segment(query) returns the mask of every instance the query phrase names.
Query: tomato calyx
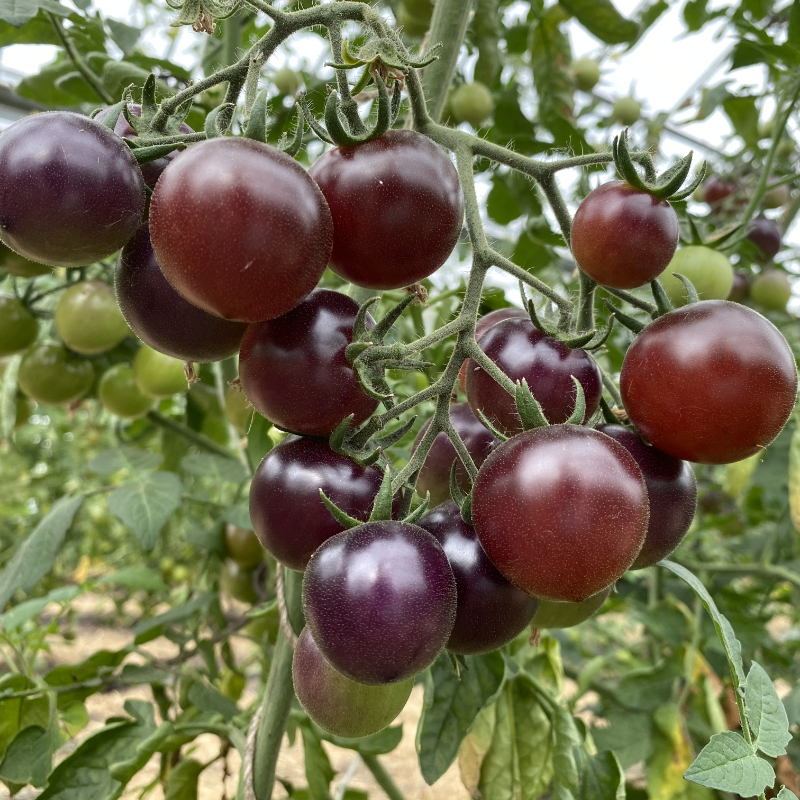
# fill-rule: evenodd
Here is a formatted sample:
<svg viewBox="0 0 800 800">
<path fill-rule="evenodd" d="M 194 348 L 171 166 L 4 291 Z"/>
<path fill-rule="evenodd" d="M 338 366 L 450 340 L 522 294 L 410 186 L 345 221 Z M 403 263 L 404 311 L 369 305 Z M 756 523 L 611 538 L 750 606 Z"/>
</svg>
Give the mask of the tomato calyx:
<svg viewBox="0 0 800 800">
<path fill-rule="evenodd" d="M 171 23 L 171 27 L 178 27 L 191 24 L 193 31 L 205 33 L 209 35 L 213 33 L 216 27 L 215 20 L 223 20 L 228 18 L 238 11 L 242 5 L 242 0 L 166 0 L 168 6 L 179 12 L 178 18 Z"/>
<path fill-rule="evenodd" d="M 459 485 L 457 472 L 458 462 L 456 458 L 451 467 L 449 481 L 449 486 L 451 498 L 457 505 L 461 514 L 463 520 L 467 525 L 472 525 L 472 516 L 471 512 L 472 502 L 472 486 L 468 492 L 464 492 Z"/>
</svg>

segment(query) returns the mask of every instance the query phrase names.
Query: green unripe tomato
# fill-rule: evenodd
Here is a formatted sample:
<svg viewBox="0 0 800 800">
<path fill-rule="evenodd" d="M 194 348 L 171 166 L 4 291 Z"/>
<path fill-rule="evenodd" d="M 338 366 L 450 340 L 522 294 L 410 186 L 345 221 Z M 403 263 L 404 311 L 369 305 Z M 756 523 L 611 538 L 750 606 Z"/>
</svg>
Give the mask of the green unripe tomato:
<svg viewBox="0 0 800 800">
<path fill-rule="evenodd" d="M 0 293 L 0 358 L 21 352 L 26 349 L 35 341 L 38 330 L 38 324 L 36 319 L 18 298 L 10 294 Z"/>
<path fill-rule="evenodd" d="M 254 570 L 241 567 L 236 561 L 227 558 L 223 566 L 220 582 L 221 590 L 232 598 L 246 604 L 254 604 L 259 600 L 254 584 Z"/>
<path fill-rule="evenodd" d="M 116 364 L 106 371 L 101 378 L 98 391 L 100 399 L 104 407 L 111 413 L 123 418 L 131 419 L 144 415 L 151 407 L 153 403 L 153 398 L 143 393 L 137 384 L 132 367 L 126 364 Z"/>
<path fill-rule="evenodd" d="M 613 105 L 612 113 L 614 120 L 624 125 L 629 126 L 637 122 L 641 116 L 641 104 L 632 97 L 628 96 L 626 97 L 618 98 Z"/>
<path fill-rule="evenodd" d="M 245 433 L 252 417 L 253 411 L 243 391 L 240 391 L 230 386 L 225 397 L 225 414 L 228 421 L 241 433 Z"/>
<path fill-rule="evenodd" d="M 189 580 L 190 574 L 188 568 L 182 564 L 178 564 L 172 571 L 172 579 L 174 583 L 185 583 Z"/>
<path fill-rule="evenodd" d="M 672 274 L 679 273 L 688 278 L 694 286 L 701 300 L 723 300 L 729 296 L 733 283 L 733 269 L 729 261 L 723 254 L 704 246 L 688 246 L 679 249 L 660 277 L 663 286 L 674 307 L 682 306 L 688 301 L 684 284 Z"/>
<path fill-rule="evenodd" d="M 490 91 L 484 84 L 477 82 L 464 84 L 454 91 L 449 99 L 450 112 L 456 123 L 467 122 L 474 128 L 478 128 L 494 111 L 494 102 Z"/>
<path fill-rule="evenodd" d="M 767 190 L 762 197 L 761 205 L 763 209 L 774 209 L 779 208 L 787 204 L 789 200 L 789 187 L 785 184 Z"/>
<path fill-rule="evenodd" d="M 47 265 L 37 263 L 29 260 L 2 244 L 0 244 L 0 266 L 13 276 L 28 278 L 51 273 L 51 268 Z"/>
<path fill-rule="evenodd" d="M 300 79 L 297 73 L 289 67 L 284 67 L 275 72 L 273 79 L 273 83 L 280 93 L 290 95 L 295 95 L 299 89 Z"/>
<path fill-rule="evenodd" d="M 14 428 L 17 429 L 28 423 L 29 419 L 33 412 L 34 408 L 34 403 L 24 394 L 18 392 L 16 399 L 15 419 Z"/>
<path fill-rule="evenodd" d="M 412 14 L 408 9 L 404 3 L 401 2 L 398 22 L 402 27 L 405 34 L 411 37 L 419 38 L 423 37 L 428 30 L 430 25 L 430 20 L 418 17 Z"/>
<path fill-rule="evenodd" d="M 91 280 L 75 284 L 63 293 L 56 309 L 55 318 L 56 328 L 64 343 L 71 349 L 84 355 L 93 355 L 103 353 L 111 349 L 121 342 L 130 331 L 116 302 L 114 289 L 103 281 Z"/>
<path fill-rule="evenodd" d="M 246 684 L 246 680 L 245 676 L 226 667 L 220 672 L 220 691 L 227 697 L 235 702 L 239 700 L 244 690 Z"/>
<path fill-rule="evenodd" d="M 389 725 L 404 708 L 413 687 L 413 677 L 401 682 L 382 685 L 363 685 L 351 680 L 338 672 L 322 655 L 306 627 L 299 637 L 293 656 L 293 678 L 296 695 L 301 705 L 312 720 L 331 734 L 349 738 L 363 737 L 376 733 Z"/>
<path fill-rule="evenodd" d="M 785 273 L 777 270 L 769 270 L 757 276 L 750 289 L 750 296 L 753 301 L 764 309 L 776 311 L 785 311 L 788 302 L 792 295 L 791 285 Z"/>
<path fill-rule="evenodd" d="M 586 92 L 590 92 L 600 80 L 601 74 L 599 64 L 593 59 L 587 57 L 583 57 L 572 62 L 571 71 L 576 87 L 582 91 Z"/>
<path fill-rule="evenodd" d="M 143 345 L 136 354 L 133 365 L 134 374 L 137 385 L 143 393 L 152 397 L 161 398 L 170 397 L 175 394 L 186 391 L 188 385 L 182 361 L 158 352 L 147 346 Z"/>
<path fill-rule="evenodd" d="M 20 364 L 18 376 L 18 383 L 21 390 L 37 403 L 48 405 L 68 404 L 79 399 L 89 391 L 94 380 L 94 372 L 91 362 L 72 354 L 61 345 L 55 342 L 43 342 L 33 346 L 25 353 Z"/>
<path fill-rule="evenodd" d="M 595 614 L 602 606 L 613 590 L 609 587 L 579 603 L 565 602 L 542 601 L 531 623 L 532 628 L 560 629 L 573 627 L 585 621 Z"/>
<path fill-rule="evenodd" d="M 264 560 L 264 550 L 253 531 L 228 524 L 225 529 L 224 539 L 227 556 L 244 569 L 250 569 L 255 567 Z"/>
</svg>

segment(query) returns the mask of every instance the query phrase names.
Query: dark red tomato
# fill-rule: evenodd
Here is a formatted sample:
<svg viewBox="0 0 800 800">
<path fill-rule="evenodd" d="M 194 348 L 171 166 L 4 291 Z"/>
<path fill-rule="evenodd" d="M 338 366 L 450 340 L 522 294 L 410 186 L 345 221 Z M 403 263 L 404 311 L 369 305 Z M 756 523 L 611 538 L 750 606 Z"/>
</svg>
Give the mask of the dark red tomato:
<svg viewBox="0 0 800 800">
<path fill-rule="evenodd" d="M 663 272 L 675 254 L 678 242 L 679 226 L 675 212 L 667 201 L 635 188 L 623 181 L 613 181 L 597 187 L 582 201 L 575 214 L 570 237 L 573 255 L 581 269 L 600 284 L 619 289 L 631 289 L 647 284 Z"/>
<path fill-rule="evenodd" d="M 175 150 L 165 156 L 148 163 L 139 166 L 146 185 L 153 190 L 159 177 L 169 163 L 178 155 L 179 151 Z M 118 136 L 125 139 L 135 139 L 137 134 L 131 126 L 124 114 L 120 114 L 113 132 Z M 141 117 L 141 106 L 137 104 L 131 104 L 127 107 L 135 117 Z M 101 123 L 107 114 L 108 108 L 99 110 L 94 119 Z M 194 133 L 193 129 L 185 123 L 180 124 L 180 133 Z"/>
<path fill-rule="evenodd" d="M 594 430 L 572 425 L 557 425 L 525 432 L 501 444 L 483 464 L 473 489 L 472 518 L 485 553 L 503 575 L 521 590 L 546 600 L 581 602 L 615 582 L 633 564 L 645 541 L 649 514 L 647 492 L 642 475 L 633 457 L 621 444 Z"/>
<path fill-rule="evenodd" d="M 331 450 L 326 440 L 296 437 L 286 440 L 268 453 L 256 470 L 250 487 L 250 515 L 254 530 L 263 547 L 277 560 L 288 567 L 300 571 L 304 570 L 311 556 L 323 542 L 343 530 L 342 526 L 335 520 L 320 498 L 320 489 L 338 507 L 354 518 L 366 521 L 369 517 L 374 499 L 382 482 L 382 473 L 374 467 L 363 468 L 350 459 Z"/>
<path fill-rule="evenodd" d="M 354 147 L 333 149 L 320 157 L 309 171 L 327 199 L 333 217 L 334 239 L 331 267 L 341 277 L 358 285 L 374 289 L 390 289 L 404 287 L 429 276 L 443 264 L 454 248 L 462 227 L 463 197 L 456 170 L 447 155 L 427 137 L 411 130 L 391 130 L 382 137 Z"/>
<path fill-rule="evenodd" d="M 693 520 L 697 502 L 697 490 L 695 477 L 690 463 L 672 457 L 643 441 L 634 431 L 621 425 L 602 424 L 597 429 L 621 444 L 634 458 L 642 473 L 647 490 L 650 508 L 650 514 L 646 539 L 642 549 L 631 568 L 640 569 L 654 565 L 674 551 L 683 539 Z"/>
<path fill-rule="evenodd" d="M 742 305 L 725 301 L 702 301 L 668 313 L 646 327 L 634 340 L 623 360 L 620 385 L 625 408 L 641 435 L 655 446 L 677 459 L 710 464 L 723 464 L 738 461 L 763 450 L 778 435 L 793 409 L 797 391 L 797 373 L 793 354 L 780 332 L 760 314 Z"/>
<path fill-rule="evenodd" d="M 711 176 L 704 182 L 702 195 L 705 202 L 712 207 L 720 203 L 735 192 L 738 188 L 737 184 L 731 181 L 727 181 L 715 176 Z"/>
<path fill-rule="evenodd" d="M 438 506 L 450 499 L 450 474 L 453 462 L 457 460 L 456 451 L 446 434 L 440 432 L 435 439 L 418 477 L 416 491 L 422 497 L 430 493 L 430 507 Z M 459 403 L 451 406 L 449 410 L 451 421 L 464 442 L 476 465 L 480 466 L 498 441 L 475 416 L 467 403 Z M 456 470 L 459 487 L 466 492 L 470 487 L 469 477 L 459 458 Z M 426 421 L 414 442 L 413 449 L 416 449 L 431 423 Z"/>
<path fill-rule="evenodd" d="M 493 311 L 478 319 L 476 326 L 475 336 L 476 340 L 480 339 L 483 334 L 492 326 L 506 319 L 529 319 L 528 311 L 514 307 L 509 307 Z M 459 381 L 462 392 L 466 392 L 466 375 L 468 359 L 463 362 L 459 375 Z"/>
<path fill-rule="evenodd" d="M 764 217 L 758 217 L 750 222 L 747 229 L 747 234 L 746 238 L 755 244 L 760 251 L 764 260 L 771 261 L 781 249 L 782 239 L 782 233 L 780 227 L 774 222 Z"/>
<path fill-rule="evenodd" d="M 139 338 L 155 350 L 183 361 L 198 362 L 218 361 L 234 355 L 238 350 L 247 325 L 223 319 L 208 313 L 191 304 L 175 291 L 164 276 L 157 262 L 151 244 L 148 225 L 144 223 L 122 251 L 115 272 L 115 286 L 117 301 L 128 325 Z"/>
<path fill-rule="evenodd" d="M 304 435 L 329 436 L 343 419 L 353 413 L 355 425 L 366 420 L 377 408 L 378 402 L 363 391 L 355 374 L 345 356 L 345 349 L 352 340 L 353 327 L 358 308 L 357 303 L 345 295 L 331 290 L 316 290 L 295 308 L 277 319 L 251 325 L 246 332 L 241 344 L 239 367 L 241 383 L 246 396 L 259 413 L 283 429 Z"/>
<path fill-rule="evenodd" d="M 481 546 L 474 528 L 464 522 L 459 509 L 453 501 L 448 501 L 420 519 L 419 526 L 429 531 L 441 544 L 455 576 L 457 591 L 457 607 L 455 623 L 446 647 L 451 651 L 463 654 L 480 654 L 490 652 L 508 643 L 529 625 L 541 601 L 525 593 L 507 581 L 487 557 Z"/>
<path fill-rule="evenodd" d="M 227 319 L 253 323 L 277 317 L 292 309 L 316 286 L 327 264 L 333 240 L 333 227 L 327 203 L 315 183 L 294 159 L 274 148 L 251 139 L 222 137 L 196 144 L 181 153 L 164 169 L 153 194 L 150 210 L 150 232 L 157 260 L 168 280 L 185 299 L 208 312 Z"/>
<path fill-rule="evenodd" d="M 750 283 L 748 275 L 746 272 L 739 270 L 734 273 L 733 285 L 727 299 L 736 302 L 742 302 L 748 297 L 750 289 Z"/>
<path fill-rule="evenodd" d="M 23 257 L 55 267 L 74 267 L 88 265 L 112 254 L 125 244 L 140 224 L 145 204 L 144 184 L 136 161 L 129 149 L 114 133 L 84 116 L 68 112 L 48 112 L 25 117 L 7 128 L 0 139 L 0 239 Z"/>
<path fill-rule="evenodd" d="M 418 526 L 395 521 L 371 522 L 344 532 L 326 541 L 310 559 L 303 581 L 303 607 L 308 627 L 321 652 L 339 672 L 359 683 L 374 685 L 404 681 L 428 667 L 445 646 L 454 625 L 457 597 L 456 582 L 443 549 L 433 536 Z"/>
<path fill-rule="evenodd" d="M 590 355 L 582 349 L 570 349 L 553 337 L 548 336 L 535 328 L 529 319 L 509 319 L 493 326 L 482 336 L 479 345 L 489 358 L 515 382 L 524 378 L 534 396 L 540 404 L 547 420 L 552 424 L 564 423 L 574 411 L 576 390 L 572 375 L 582 384 L 586 402 L 585 420 L 589 419 L 599 405 L 602 389 L 599 368 Z M 466 389 L 468 401 L 475 415 L 480 409 L 491 423 L 503 433 L 513 435 L 523 430 L 514 399 L 470 358 L 467 371 Z"/>
</svg>

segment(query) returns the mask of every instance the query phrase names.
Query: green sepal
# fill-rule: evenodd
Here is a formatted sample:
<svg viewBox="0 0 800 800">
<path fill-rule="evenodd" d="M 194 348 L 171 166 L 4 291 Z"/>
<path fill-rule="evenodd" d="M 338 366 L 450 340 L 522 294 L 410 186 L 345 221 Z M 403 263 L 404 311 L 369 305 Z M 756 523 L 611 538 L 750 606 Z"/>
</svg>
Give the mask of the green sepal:
<svg viewBox="0 0 800 800">
<path fill-rule="evenodd" d="M 390 127 L 393 126 L 398 116 L 402 100 L 402 92 L 400 86 L 400 84 L 397 80 L 394 85 L 391 99 L 390 118 Z"/>
<path fill-rule="evenodd" d="M 624 180 L 633 187 L 642 191 L 648 191 L 648 187 L 639 174 L 631 158 L 627 142 L 627 128 L 619 136 L 615 137 L 612 143 L 612 154 L 614 162 L 618 171 Z"/>
<path fill-rule="evenodd" d="M 499 441 L 504 442 L 510 438 L 502 433 L 490 422 L 481 409 L 477 409 L 477 415 L 481 422 Z"/>
<path fill-rule="evenodd" d="M 176 149 L 182 147 L 181 143 L 172 143 L 172 144 L 145 146 L 131 146 L 132 152 L 138 164 L 145 164 L 159 159 L 167 155 Z M 132 141 L 126 139 L 126 143 Z"/>
<path fill-rule="evenodd" d="M 687 293 L 687 304 L 691 304 L 699 302 L 699 297 L 697 292 L 691 281 L 685 276 L 679 273 L 672 273 L 673 276 L 679 279 L 683 283 Z"/>
<path fill-rule="evenodd" d="M 466 495 L 464 502 L 460 507 L 462 520 L 468 525 L 472 526 L 471 503 L 472 505 L 472 491 Z"/>
<path fill-rule="evenodd" d="M 603 417 L 607 423 L 612 424 L 620 424 L 620 422 L 614 414 L 604 397 L 601 396 L 600 403 L 600 408 L 602 412 Z"/>
<path fill-rule="evenodd" d="M 127 104 L 124 99 L 108 108 L 107 112 L 100 124 L 112 131 L 114 130 L 120 115 Z M 98 114 L 101 109 L 99 109 Z"/>
<path fill-rule="evenodd" d="M 373 369 L 360 363 L 354 367 L 361 386 L 365 393 L 374 399 L 385 402 L 391 399 L 394 395 L 388 389 L 381 392 L 381 387 L 375 385 L 376 380 L 380 380 L 381 384 L 386 382 L 369 374 Z"/>
<path fill-rule="evenodd" d="M 295 157 L 299 152 L 302 147 L 303 143 L 305 128 L 304 118 L 298 107 L 295 132 L 290 140 L 284 132 L 279 144 L 279 149 L 288 155 Z"/>
<path fill-rule="evenodd" d="M 575 407 L 570 417 L 566 420 L 565 424 L 582 425 L 584 422 L 586 414 L 586 407 L 585 396 L 582 385 L 575 376 L 571 376 L 575 384 L 576 388 Z"/>
<path fill-rule="evenodd" d="M 405 423 L 393 431 L 380 437 L 375 437 L 375 441 L 382 449 L 386 449 L 392 446 L 402 439 L 412 428 L 418 416 L 414 415 Z"/>
<path fill-rule="evenodd" d="M 356 359 L 364 352 L 375 344 L 371 341 L 354 341 L 345 347 L 345 357 L 350 364 L 353 365 Z"/>
<path fill-rule="evenodd" d="M 544 324 L 540 319 L 535 309 L 534 303 L 532 299 L 528 299 L 526 306 L 530 320 L 534 326 L 536 328 L 541 332 L 552 337 L 553 334 Z"/>
<path fill-rule="evenodd" d="M 152 121 L 158 110 L 158 106 L 156 96 L 156 76 L 151 72 L 146 79 L 142 89 L 141 106 L 141 113 L 140 117 L 144 130 L 151 130 Z"/>
<path fill-rule="evenodd" d="M 369 518 L 369 522 L 392 520 L 392 502 L 393 498 L 392 485 L 392 477 L 390 468 L 388 465 L 384 472 L 382 482 L 374 501 L 372 511 Z"/>
<path fill-rule="evenodd" d="M 124 96 L 122 109 L 122 113 L 131 128 L 138 136 L 146 131 L 146 127 L 143 120 L 132 112 L 131 108 L 134 103 L 131 91 L 131 87 L 127 87 L 123 93 Z"/>
<path fill-rule="evenodd" d="M 354 418 L 352 413 L 343 419 L 331 434 L 329 438 L 329 446 L 335 453 L 344 454 L 343 448 L 346 435 Z"/>
<path fill-rule="evenodd" d="M 460 509 L 466 498 L 466 494 L 461 489 L 458 483 L 456 475 L 459 462 L 460 464 L 458 457 L 452 463 L 449 476 L 449 489 L 451 498 Z"/>
<path fill-rule="evenodd" d="M 297 103 L 301 111 L 306 122 L 315 135 L 322 141 L 329 144 L 333 144 L 333 141 L 324 128 L 317 122 L 312 113 L 303 94 L 299 94 L 297 99 Z"/>
<path fill-rule="evenodd" d="M 703 181 L 707 172 L 707 162 L 703 161 L 695 177 L 688 186 L 672 195 L 669 200 L 676 201 L 680 201 L 685 199 L 691 195 L 699 186 Z"/>
<path fill-rule="evenodd" d="M 408 305 L 415 299 L 414 295 L 410 294 L 392 307 L 386 314 L 369 332 L 371 338 L 375 341 L 382 341 L 389 331 Z"/>
<path fill-rule="evenodd" d="M 612 313 L 609 317 L 608 322 L 604 330 L 601 331 L 598 339 L 587 344 L 583 349 L 587 351 L 593 351 L 598 349 L 604 345 L 609 337 L 613 329 L 616 314 Z"/>
<path fill-rule="evenodd" d="M 349 42 L 346 38 L 342 40 L 341 53 L 343 63 L 347 65 L 355 65 L 364 63 L 360 58 L 352 55 L 349 49 Z"/>
<path fill-rule="evenodd" d="M 590 342 L 597 335 L 597 330 L 593 330 L 588 332 L 577 335 L 573 337 L 560 339 L 560 341 L 570 349 L 577 349 L 582 348 Z"/>
<path fill-rule="evenodd" d="M 523 430 L 529 430 L 550 425 L 544 414 L 540 404 L 532 394 L 524 377 L 521 380 L 516 383 L 515 394 L 515 404 L 522 423 Z"/>
<path fill-rule="evenodd" d="M 604 303 L 610 312 L 614 314 L 620 323 L 629 330 L 636 334 L 640 332 L 644 329 L 645 325 L 632 317 L 626 314 L 614 306 L 607 298 L 603 298 Z"/>
<path fill-rule="evenodd" d="M 398 370 L 424 370 L 435 366 L 435 363 L 430 361 L 409 359 L 387 359 L 379 362 L 379 366 L 383 369 Z"/>
<path fill-rule="evenodd" d="M 367 67 L 351 89 L 351 93 L 355 96 L 365 89 L 372 80 L 372 75 L 368 67 Z"/>
<path fill-rule="evenodd" d="M 348 131 L 339 113 L 339 98 L 337 92 L 331 92 L 326 101 L 324 116 L 327 133 L 337 145 L 344 147 L 354 146 L 383 136 L 388 130 L 391 124 L 391 101 L 385 83 L 376 72 L 373 76 L 378 90 L 377 109 L 376 121 L 372 129 L 363 134 L 355 135 Z"/>
<path fill-rule="evenodd" d="M 426 496 L 418 507 L 407 515 L 402 521 L 408 524 L 415 524 L 428 510 L 430 503 L 430 493 L 426 493 Z"/>
<path fill-rule="evenodd" d="M 672 311 L 673 307 L 660 281 L 656 277 L 650 284 L 651 289 L 657 308 L 656 318 Z"/>
<path fill-rule="evenodd" d="M 354 321 L 352 338 L 353 342 L 363 341 L 369 332 L 371 336 L 372 329 L 367 330 L 366 324 L 368 317 L 371 321 L 372 319 L 369 315 L 369 308 L 381 300 L 380 296 L 375 296 L 365 301 L 359 308 Z"/>
<path fill-rule="evenodd" d="M 343 526 L 346 531 L 363 524 L 363 522 L 350 516 L 336 506 L 325 494 L 321 488 L 319 493 L 322 500 L 327 509 L 338 523 Z"/>
<path fill-rule="evenodd" d="M 653 193 L 658 197 L 665 198 L 670 197 L 678 191 L 686 179 L 690 170 L 693 157 L 693 151 L 690 151 L 687 155 L 677 161 L 673 166 L 669 168 L 657 179 L 656 184 L 658 191 Z"/>
<path fill-rule="evenodd" d="M 226 135 L 233 120 L 233 116 L 235 107 L 234 103 L 223 103 L 215 108 L 207 115 L 204 125 L 204 131 L 209 139 Z"/>
<path fill-rule="evenodd" d="M 246 128 L 244 132 L 245 137 L 265 144 L 267 140 L 267 120 L 268 98 L 268 88 L 264 88 L 257 96 L 250 111 Z"/>
</svg>

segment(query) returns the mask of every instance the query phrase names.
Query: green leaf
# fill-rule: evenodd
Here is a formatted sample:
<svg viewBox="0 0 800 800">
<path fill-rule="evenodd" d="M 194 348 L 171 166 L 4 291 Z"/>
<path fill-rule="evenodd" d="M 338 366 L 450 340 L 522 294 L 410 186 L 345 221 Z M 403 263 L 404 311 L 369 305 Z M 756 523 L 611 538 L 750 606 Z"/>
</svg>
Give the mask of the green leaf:
<svg viewBox="0 0 800 800">
<path fill-rule="evenodd" d="M 75 515 L 85 496 L 81 494 L 74 497 L 63 497 L 56 502 L 30 535 L 18 548 L 0 575 L 0 608 L 4 607 L 18 588 L 28 593 L 51 569 L 59 552 L 65 536 L 72 524 Z"/>
<path fill-rule="evenodd" d="M 218 713 L 229 721 L 240 712 L 237 705 L 229 698 L 213 687 L 200 681 L 194 681 L 188 693 L 188 698 L 199 710 L 209 713 Z"/>
<path fill-rule="evenodd" d="M 59 711 L 59 718 L 61 722 L 65 727 L 69 736 L 74 737 L 87 726 L 90 720 L 88 711 L 82 702 L 74 702 Z"/>
<path fill-rule="evenodd" d="M 141 644 L 154 638 L 162 632 L 164 628 L 173 624 L 182 622 L 200 611 L 206 612 L 210 602 L 214 599 L 215 595 L 211 593 L 203 593 L 185 603 L 176 606 L 163 613 L 152 618 L 143 620 L 132 627 L 131 632 L 135 635 L 135 644 Z"/>
<path fill-rule="evenodd" d="M 719 611 L 715 603 L 699 579 L 684 567 L 668 560 L 662 560 L 659 565 L 669 570 L 686 582 L 700 598 L 711 617 L 721 642 L 725 650 L 728 661 L 736 682 L 736 688 L 744 684 L 745 680 L 744 670 L 741 653 L 741 646 L 729 622 Z"/>
<path fill-rule="evenodd" d="M 225 481 L 238 484 L 244 482 L 249 477 L 243 465 L 237 460 L 207 453 L 199 453 L 186 456 L 181 461 L 181 468 L 187 473 L 197 477 L 210 478 L 219 481 Z"/>
<path fill-rule="evenodd" d="M 573 748 L 582 746 L 583 742 L 580 736 L 573 718 L 569 710 L 557 703 L 554 707 L 554 716 L 553 723 L 555 738 L 555 746 L 553 760 L 554 772 L 559 782 L 569 789 L 574 790 L 578 788 L 578 769 Z"/>
<path fill-rule="evenodd" d="M 42 9 L 63 17 L 69 16 L 72 12 L 54 0 L 0 0 L 0 19 L 18 28 L 22 26 L 34 17 Z"/>
<path fill-rule="evenodd" d="M 76 596 L 81 589 L 76 586 L 66 586 L 54 590 L 43 597 L 23 602 L 4 614 L 0 615 L 0 629 L 9 632 L 16 629 L 27 621 L 39 615 L 49 603 L 58 602 L 67 602 Z"/>
<path fill-rule="evenodd" d="M 606 728 L 596 728 L 592 730 L 592 736 L 599 750 L 613 750 L 617 755 L 623 767 L 627 768 L 649 758 L 653 749 L 651 715 L 646 713 L 623 711 L 613 711 L 605 715 L 610 725 Z"/>
<path fill-rule="evenodd" d="M 586 757 L 584 765 L 580 788 L 577 795 L 581 800 L 625 800 L 626 794 L 624 772 L 615 754 L 610 751 L 606 751 Z"/>
<path fill-rule="evenodd" d="M 735 132 L 740 136 L 749 147 L 756 147 L 759 138 L 758 129 L 758 111 L 755 97 L 749 96 L 729 96 L 722 104 L 725 112 L 730 120 Z"/>
<path fill-rule="evenodd" d="M 712 789 L 739 794 L 744 797 L 751 797 L 759 795 L 768 787 L 773 786 L 775 778 L 774 770 L 769 763 L 757 756 L 754 750 L 738 732 L 727 731 L 713 736 L 710 741 L 703 749 L 684 775 L 686 779 Z"/>
<path fill-rule="evenodd" d="M 249 505 L 246 501 L 229 507 L 223 512 L 222 517 L 224 521 L 233 525 L 247 530 L 252 529 L 252 523 L 250 518 Z"/>
<path fill-rule="evenodd" d="M 126 24 L 113 19 L 107 19 L 106 23 L 110 32 L 112 40 L 120 47 L 126 57 L 133 50 L 139 39 L 142 33 L 141 29 Z"/>
<path fill-rule="evenodd" d="M 754 745 L 759 750 L 769 756 L 776 758 L 786 753 L 786 747 L 792 738 L 789 728 L 789 721 L 784 706 L 779 697 L 771 680 L 763 668 L 757 662 L 752 662 L 745 686 L 745 705 L 747 721 L 755 737 Z"/>
<path fill-rule="evenodd" d="M 43 66 L 37 73 L 24 77 L 17 86 L 16 91 L 20 96 L 51 107 L 75 107 L 80 105 L 80 98 L 61 88 L 56 85 L 58 79 L 67 74 L 74 71 L 74 66 L 70 60 L 62 60 Z"/>
<path fill-rule="evenodd" d="M 797 796 L 793 792 L 787 788 L 783 787 L 777 796 L 776 800 L 798 800 Z"/>
<path fill-rule="evenodd" d="M 205 767 L 194 759 L 182 759 L 170 773 L 167 782 L 165 800 L 197 800 L 198 790 L 197 784 L 199 776 Z"/>
<path fill-rule="evenodd" d="M 457 675 L 447 655 L 441 653 L 430 669 L 430 673 L 426 686 L 424 706 L 417 733 L 417 747 L 421 773 L 430 786 L 444 774 L 458 754 L 463 739 L 467 735 L 481 710 L 497 698 L 504 682 L 505 668 L 503 659 L 499 651 L 483 656 L 467 656 L 465 660 L 468 668 Z"/>
<path fill-rule="evenodd" d="M 41 11 L 21 27 L 17 27 L 5 22 L 0 23 L 0 47 L 18 44 L 39 44 L 60 45 L 61 41 L 52 25 Z"/>
<path fill-rule="evenodd" d="M 45 683 L 53 687 L 63 687 L 78 683 L 85 683 L 93 679 L 109 675 L 115 670 L 128 654 L 128 648 L 117 651 L 99 650 L 79 663 L 61 665 L 54 668 L 44 676 Z M 101 690 L 101 685 L 83 687 L 69 692 L 59 692 L 57 699 L 59 708 L 64 708 L 76 702 L 80 702 L 90 695 Z"/>
<path fill-rule="evenodd" d="M 135 473 L 147 473 L 155 470 L 161 465 L 163 458 L 162 454 L 134 447 L 123 447 L 103 452 L 91 459 L 88 464 L 89 469 L 98 474 L 105 475 L 111 475 L 123 469 L 129 469 Z"/>
<path fill-rule="evenodd" d="M 582 26 L 599 39 L 607 44 L 619 44 L 633 41 L 639 35 L 639 26 L 634 22 L 622 16 L 610 0 L 560 0 L 561 5 L 565 7 L 578 21 Z"/>
<path fill-rule="evenodd" d="M 45 786 L 52 764 L 52 757 L 59 744 L 58 740 L 57 729 L 37 726 L 29 726 L 20 731 L 7 748 L 0 767 L 0 779 L 7 783 L 28 784 L 37 787 Z"/>
<path fill-rule="evenodd" d="M 131 528 L 138 536 L 144 548 L 149 551 L 155 547 L 160 532 L 174 511 L 180 506 L 183 487 L 178 476 L 170 472 L 160 472 L 150 474 L 121 486 L 108 497 L 108 506 L 112 513 Z"/>
<path fill-rule="evenodd" d="M 163 592 L 169 589 L 156 571 L 144 566 L 132 566 L 124 568 L 106 576 L 101 577 L 96 583 L 101 584 L 111 584 L 124 587 L 133 590 L 142 590 L 150 592 Z"/>
</svg>

